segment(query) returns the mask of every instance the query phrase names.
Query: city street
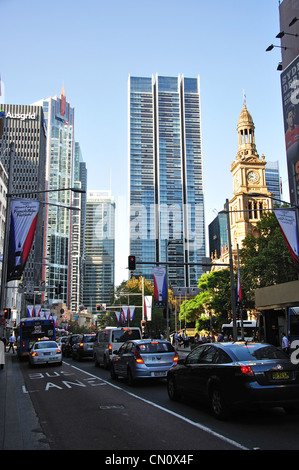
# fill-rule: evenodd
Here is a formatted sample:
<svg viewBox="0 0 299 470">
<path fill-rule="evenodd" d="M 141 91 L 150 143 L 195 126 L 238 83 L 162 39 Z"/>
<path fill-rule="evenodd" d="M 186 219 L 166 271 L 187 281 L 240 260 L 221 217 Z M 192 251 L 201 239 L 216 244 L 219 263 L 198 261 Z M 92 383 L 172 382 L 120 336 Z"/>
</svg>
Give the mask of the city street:
<svg viewBox="0 0 299 470">
<path fill-rule="evenodd" d="M 64 358 L 62 367 L 42 367 L 30 369 L 25 361 L 20 364 L 24 380 L 22 393 L 30 396 L 39 419 L 41 427 L 47 438 L 50 448 L 56 450 L 70 449 L 127 450 L 224 450 L 229 449 L 294 450 L 299 448 L 299 415 L 288 415 L 280 408 L 265 411 L 243 412 L 235 415 L 225 422 L 218 421 L 213 418 L 208 407 L 185 401 L 178 403 L 169 400 L 166 388 L 166 381 L 140 382 L 132 387 L 128 386 L 125 380 L 111 380 L 109 371 L 96 367 L 91 360 L 76 361 Z"/>
</svg>

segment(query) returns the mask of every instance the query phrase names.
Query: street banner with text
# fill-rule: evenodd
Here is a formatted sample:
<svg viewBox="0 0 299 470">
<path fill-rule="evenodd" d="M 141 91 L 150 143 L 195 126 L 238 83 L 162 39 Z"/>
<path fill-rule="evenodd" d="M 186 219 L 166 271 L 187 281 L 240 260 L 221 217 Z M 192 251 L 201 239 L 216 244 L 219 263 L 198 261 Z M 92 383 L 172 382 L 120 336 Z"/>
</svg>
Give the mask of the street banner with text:
<svg viewBox="0 0 299 470">
<path fill-rule="evenodd" d="M 12 199 L 11 204 L 11 217 L 9 239 L 7 274 L 7 282 L 14 280 L 20 280 L 30 253 L 34 237 L 36 226 L 40 203 L 36 200 L 30 199 Z"/>
</svg>

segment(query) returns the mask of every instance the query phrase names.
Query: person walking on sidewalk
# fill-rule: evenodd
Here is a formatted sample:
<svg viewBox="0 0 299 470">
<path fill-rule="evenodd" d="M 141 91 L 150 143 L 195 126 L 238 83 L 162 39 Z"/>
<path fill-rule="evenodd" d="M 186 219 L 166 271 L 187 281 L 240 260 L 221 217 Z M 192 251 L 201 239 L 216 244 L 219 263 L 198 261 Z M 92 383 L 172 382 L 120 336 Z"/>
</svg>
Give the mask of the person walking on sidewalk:
<svg viewBox="0 0 299 470">
<path fill-rule="evenodd" d="M 15 338 L 12 334 L 11 337 L 9 339 L 9 347 L 8 352 L 9 352 L 11 348 L 12 348 L 12 350 L 14 355 L 14 346 Z"/>
</svg>

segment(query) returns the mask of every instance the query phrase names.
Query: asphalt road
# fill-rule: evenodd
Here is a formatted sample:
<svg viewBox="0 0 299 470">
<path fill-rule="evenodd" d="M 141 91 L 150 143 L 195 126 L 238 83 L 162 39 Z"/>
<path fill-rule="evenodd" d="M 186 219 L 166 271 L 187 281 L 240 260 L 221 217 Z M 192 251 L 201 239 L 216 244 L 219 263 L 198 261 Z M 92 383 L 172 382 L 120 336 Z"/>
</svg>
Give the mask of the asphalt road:
<svg viewBox="0 0 299 470">
<path fill-rule="evenodd" d="M 93 361 L 87 360 L 78 362 L 65 358 L 62 367 L 40 367 L 36 369 L 30 369 L 27 363 L 21 363 L 24 381 L 23 393 L 30 396 L 51 449 L 77 449 L 115 451 L 151 450 L 160 451 L 185 451 L 247 449 L 274 450 L 299 450 L 299 415 L 287 415 L 282 408 L 270 410 L 244 412 L 234 415 L 226 422 L 214 420 L 207 406 L 189 402 L 173 402 L 168 399 L 165 380 L 145 382 L 130 387 L 125 380 L 111 381 L 110 373 L 102 368 L 95 367 Z"/>
<path fill-rule="evenodd" d="M 30 369 L 27 363 L 21 363 L 24 380 L 23 393 L 30 395 L 44 433 L 52 450 L 118 450 L 122 451 L 145 450 L 211 450 L 225 450 L 240 449 L 239 445 L 222 437 L 179 415 L 135 394 L 133 389 L 129 391 L 123 388 L 121 383 L 111 384 L 106 380 L 82 369 L 81 365 L 90 368 L 90 364 L 83 363 L 71 365 L 64 362 L 62 366 L 42 367 Z"/>
</svg>

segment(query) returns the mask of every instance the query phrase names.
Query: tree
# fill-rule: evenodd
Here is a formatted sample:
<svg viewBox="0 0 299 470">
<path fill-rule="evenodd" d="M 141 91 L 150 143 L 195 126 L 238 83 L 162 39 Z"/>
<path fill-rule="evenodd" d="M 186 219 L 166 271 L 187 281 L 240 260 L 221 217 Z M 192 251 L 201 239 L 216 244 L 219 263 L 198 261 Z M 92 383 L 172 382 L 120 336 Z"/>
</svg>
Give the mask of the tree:
<svg viewBox="0 0 299 470">
<path fill-rule="evenodd" d="M 210 329 L 210 318 L 213 317 L 213 323 L 214 329 L 220 330 L 222 324 L 228 321 L 231 309 L 231 300 L 230 273 L 228 268 L 220 271 L 215 271 L 202 275 L 198 282 L 198 286 L 200 289 L 200 293 L 193 298 L 182 303 L 180 313 L 180 319 L 182 320 L 186 319 L 187 322 L 196 322 L 196 326 L 197 330 L 206 329 Z"/>
<path fill-rule="evenodd" d="M 142 296 L 133 294 L 142 294 L 142 282 L 144 282 L 144 296 L 154 296 L 154 287 L 151 281 L 144 279 L 141 277 L 137 278 L 133 277 L 128 281 L 123 281 L 120 286 L 118 286 L 114 294 L 113 305 L 135 305 L 136 307 L 132 326 L 140 326 L 142 317 Z M 163 308 L 155 307 L 153 302 L 152 311 L 152 320 L 146 323 L 146 334 L 151 337 L 158 337 L 159 332 L 164 332 L 166 329 L 166 318 L 164 314 Z M 171 312 L 171 305 L 175 302 L 172 291 L 168 290 L 169 308 L 169 315 Z M 116 317 L 110 316 L 110 324 L 116 325 L 117 323 Z M 175 323 L 171 317 L 171 323 Z M 172 324 L 169 328 L 173 329 Z"/>
<path fill-rule="evenodd" d="M 291 281 L 298 279 L 298 272 L 292 259 L 283 236 L 275 215 L 273 212 L 268 212 L 263 215 L 261 219 L 257 224 L 258 235 L 249 234 L 243 241 L 242 248 L 240 252 L 242 291 L 245 303 L 249 306 L 254 306 L 254 292 L 256 288 L 264 287 Z"/>
</svg>

